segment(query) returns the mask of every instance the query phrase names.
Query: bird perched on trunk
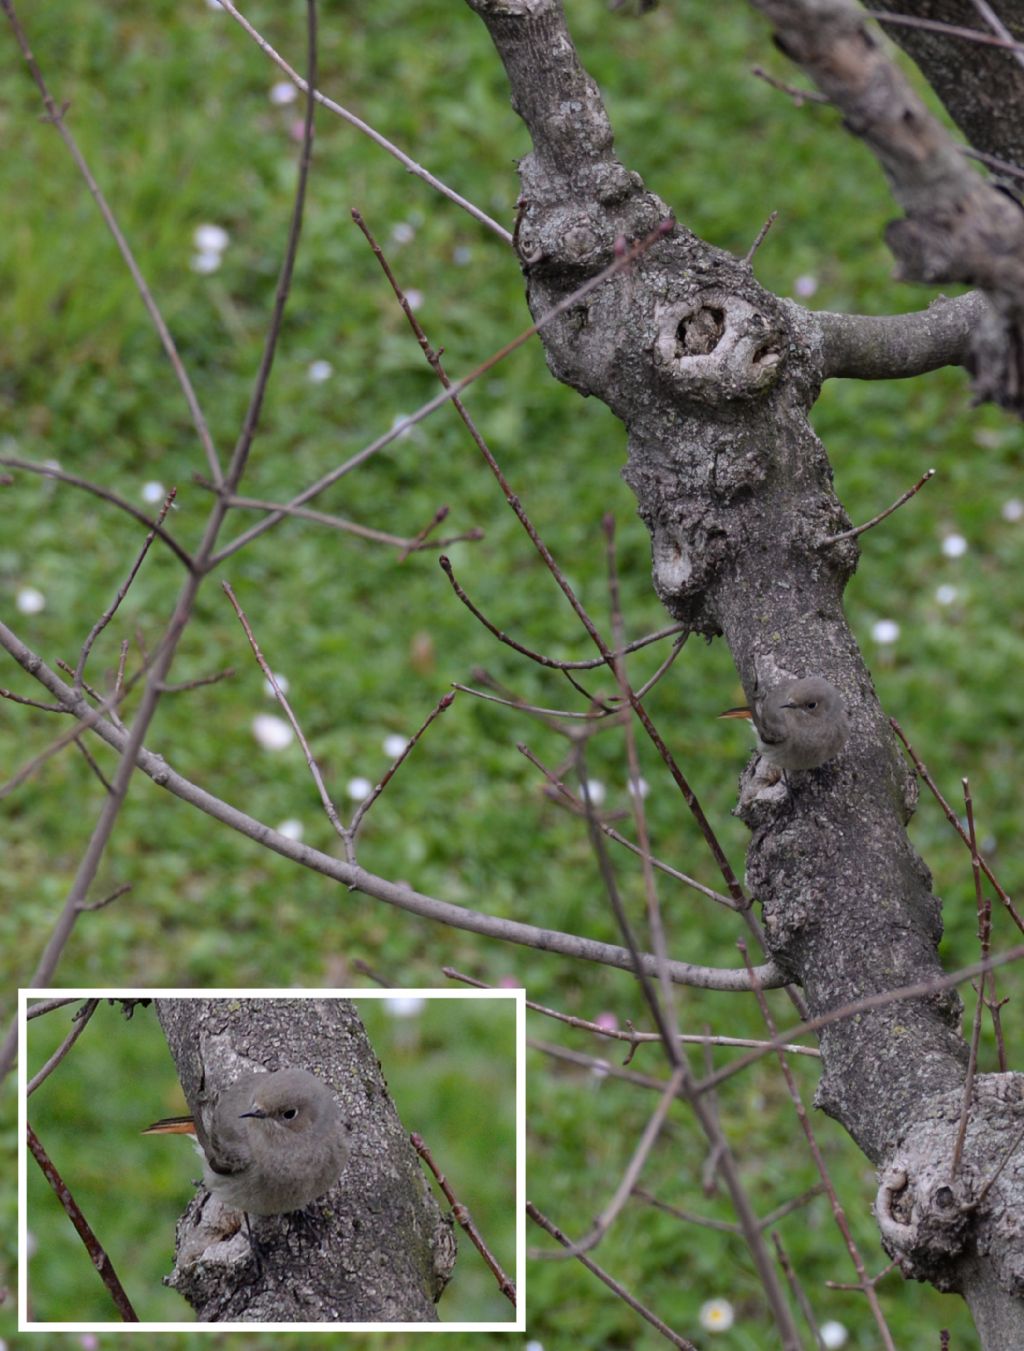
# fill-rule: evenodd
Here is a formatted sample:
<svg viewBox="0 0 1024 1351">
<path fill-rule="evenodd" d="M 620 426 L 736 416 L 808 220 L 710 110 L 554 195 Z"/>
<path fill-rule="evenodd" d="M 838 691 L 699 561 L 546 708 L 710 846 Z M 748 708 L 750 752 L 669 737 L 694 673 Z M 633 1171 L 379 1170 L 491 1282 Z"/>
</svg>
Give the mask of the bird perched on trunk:
<svg viewBox="0 0 1024 1351">
<path fill-rule="evenodd" d="M 755 698 L 754 707 L 733 708 L 722 713 L 720 717 L 752 719 L 757 736 L 757 747 L 763 757 L 786 772 L 808 770 L 824 764 L 837 756 L 848 738 L 850 727 L 843 699 L 836 687 L 819 675 L 781 682 Z"/>
</svg>

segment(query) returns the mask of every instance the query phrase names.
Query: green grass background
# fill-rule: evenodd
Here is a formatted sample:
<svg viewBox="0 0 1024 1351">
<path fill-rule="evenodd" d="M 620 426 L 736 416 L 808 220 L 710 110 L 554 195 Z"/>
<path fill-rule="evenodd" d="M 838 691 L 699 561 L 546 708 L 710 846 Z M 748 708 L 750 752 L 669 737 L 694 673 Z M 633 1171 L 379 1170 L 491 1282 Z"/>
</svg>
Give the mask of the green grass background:
<svg viewBox="0 0 1024 1351">
<path fill-rule="evenodd" d="M 291 204 L 300 106 L 274 107 L 267 96 L 279 74 L 228 17 L 199 2 L 69 4 L 24 11 L 31 42 L 179 343 L 221 451 L 232 446 L 259 354 Z M 1020 577 L 1024 530 L 1001 511 L 1021 490 L 1022 432 L 995 409 L 972 409 L 963 376 L 942 371 L 909 383 L 827 385 L 814 415 L 852 519 L 869 518 L 933 464 L 941 472 L 919 497 L 868 537 L 847 604 L 886 709 L 901 720 L 952 800 L 969 772 L 982 836 L 1007 888 L 1019 891 Z M 759 279 L 783 295 L 813 276 L 812 306 L 880 313 L 923 305 L 932 293 L 894 284 L 880 229 L 896 213 L 873 161 L 826 110 L 792 103 L 748 74 L 754 62 L 794 78 L 741 0 L 636 14 L 572 0 L 569 19 L 584 59 L 605 92 L 620 154 L 693 230 L 742 254 L 772 209 L 780 216 L 756 260 Z M 629 977 L 439 928 L 301 872 L 171 799 L 138 776 L 93 895 L 130 880 L 134 892 L 80 923 L 58 970 L 66 985 L 365 985 L 361 961 L 389 985 L 441 985 L 443 963 L 525 984 L 531 997 L 587 1017 L 646 1018 Z M 348 211 L 357 205 L 384 245 L 403 284 L 423 294 L 419 317 L 455 375 L 470 369 L 528 322 L 517 265 L 501 243 L 342 123 L 320 112 L 309 207 L 293 295 L 245 491 L 276 500 L 290 495 L 436 393 L 434 381 Z M 0 436 L 9 453 L 59 462 L 138 501 L 147 480 L 179 485 L 172 529 L 194 544 L 210 501 L 191 476 L 206 471 L 181 399 L 128 277 L 7 36 L 0 68 L 0 196 L 5 203 L 0 265 Z M 430 552 L 398 562 L 393 551 L 293 521 L 264 536 L 224 568 L 289 694 L 336 798 L 353 775 L 376 780 L 387 766 L 383 737 L 412 732 L 443 692 L 480 665 L 532 702 L 566 705 L 566 684 L 496 644 L 455 599 Z M 460 695 L 371 811 L 360 862 L 450 901 L 615 942 L 616 935 L 581 828 L 548 801 L 517 740 L 556 765 L 565 742 L 548 727 Z M 529 148 L 483 26 L 465 7 L 414 0 L 321 6 L 321 85 L 510 227 L 516 198 L 515 158 Z M 473 387 L 467 400 L 517 492 L 597 620 L 609 618 L 600 518 L 614 514 L 629 634 L 635 637 L 665 622 L 649 583 L 649 543 L 621 478 L 625 433 L 602 406 L 553 384 L 535 339 Z M 457 571 L 491 619 L 532 648 L 588 657 L 587 645 L 453 413 L 444 409 L 322 497 L 320 507 L 396 533 L 413 534 L 446 502 L 452 531 L 483 527 L 486 539 L 450 550 Z M 298 816 L 310 844 L 337 848 L 298 750 L 260 751 L 250 723 L 272 705 L 216 578 L 206 585 L 174 671 L 180 680 L 235 666 L 234 679 L 165 699 L 147 741 L 186 775 L 270 824 Z M 69 488 L 18 473 L 0 495 L 0 612 L 47 661 L 70 660 L 122 581 L 140 535 L 118 512 Z M 700 1344 L 759 1351 L 775 1339 L 742 1243 L 633 1206 L 600 1248 L 599 1261 L 670 1323 Z M 612 1190 L 653 1104 L 632 1089 L 529 1055 L 530 1197 L 571 1233 L 581 1233 Z M 96 818 L 103 792 L 80 757 L 65 750 L 4 803 L 0 959 L 8 991 L 27 981 Z M 692 643 L 648 702 L 739 869 L 747 835 L 729 815 L 748 745 L 741 730 L 713 719 L 741 693 L 725 647 Z M 757 1206 L 767 1211 L 815 1180 L 775 1070 L 766 1064 L 725 1086 L 718 1106 Z M 578 1266 L 534 1262 L 529 1269 L 529 1333 L 547 1347 L 651 1347 L 661 1342 Z M 861 1298 L 824 1288 L 853 1274 L 821 1198 L 779 1227 L 820 1319 L 840 1318 L 857 1348 L 878 1344 Z M 967 856 L 930 800 L 910 827 L 945 901 L 944 959 L 953 967 L 976 957 L 974 901 Z M 157 546 L 91 660 L 92 680 L 104 683 L 122 638 L 153 645 L 181 581 L 175 560 Z M 645 1169 L 644 1184 L 678 1206 L 728 1218 L 725 1200 L 699 1194 L 706 1147 L 680 1112 Z M 735 965 L 735 924 L 691 893 L 662 888 L 673 954 L 694 962 Z M 666 775 L 641 745 L 656 852 L 713 886 L 716 874 Z M 870 1270 L 886 1264 L 869 1211 L 874 1173 L 834 1123 L 815 1118 L 823 1148 Z M 880 1294 L 900 1346 L 945 1327 L 971 1346 L 970 1322 L 959 1301 L 887 1276 Z M 739 1034 L 762 1030 L 752 1000 L 681 991 L 682 1025 Z M 53 739 L 51 718 L 0 702 L 0 763 L 11 773 Z M 301 65 L 304 7 L 258 3 L 246 12 L 276 46 Z M 622 742 L 610 733 L 592 744 L 589 761 L 614 810 L 627 807 Z M 231 232 L 222 267 L 209 277 L 190 270 L 193 230 L 207 221 Z M 710 1339 L 696 1321 L 702 1301 L 728 1297 L 738 1314 L 732 1331 Z M 1019 1025 L 1019 979 L 1000 977 L 1011 1044 Z M 531 1031 L 594 1051 L 592 1040 L 531 1016 Z M 6 1278 L 13 1286 L 14 1197 L 3 1192 Z M 623 890 L 637 918 L 644 908 L 638 871 L 623 857 Z M 13 600 L 29 584 L 45 593 L 46 610 L 25 617 Z M 0 682 L 30 696 L 39 690 L 4 656 Z M 969 541 L 963 558 L 946 559 L 940 543 L 952 531 Z M 506 1335 L 451 1337 L 453 1346 L 508 1345 Z M 901 625 L 895 645 L 872 640 L 878 618 Z M 3 1132 L 13 1159 L 15 1102 L 7 1091 Z M 165 1335 L 166 1347 L 211 1346 L 211 1337 Z M 637 682 L 659 662 L 651 651 L 633 660 Z M 312 385 L 307 368 L 326 358 L 331 380 Z M 796 1069 L 809 1100 L 816 1075 L 804 1062 Z M 958 588 L 954 605 L 936 602 L 939 584 Z M 374 1337 L 372 1346 L 407 1346 L 412 1338 Z M 152 1240 L 169 1250 L 170 1219 Z M 1015 938 L 998 916 L 996 943 Z"/>
</svg>

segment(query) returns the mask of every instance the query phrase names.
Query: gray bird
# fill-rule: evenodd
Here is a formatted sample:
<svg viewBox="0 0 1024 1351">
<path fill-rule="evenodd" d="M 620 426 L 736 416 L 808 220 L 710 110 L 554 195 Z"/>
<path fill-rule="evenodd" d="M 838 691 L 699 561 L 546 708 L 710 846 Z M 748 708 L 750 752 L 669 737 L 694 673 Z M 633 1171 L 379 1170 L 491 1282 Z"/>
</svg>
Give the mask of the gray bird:
<svg viewBox="0 0 1024 1351">
<path fill-rule="evenodd" d="M 204 1157 L 204 1184 L 225 1206 L 252 1214 L 267 1215 L 298 1211 L 328 1191 L 339 1180 L 348 1158 L 348 1143 L 336 1100 L 327 1085 L 304 1069 L 290 1068 L 268 1073 L 245 1073 L 202 1106 L 199 1122 L 192 1117 L 169 1118 L 155 1123 L 143 1133 L 187 1133 L 195 1135 Z"/>
<path fill-rule="evenodd" d="M 843 699 L 836 687 L 819 675 L 782 682 L 756 698 L 753 710 L 747 707 L 728 710 L 719 716 L 733 718 L 744 717 L 752 719 L 757 735 L 758 750 L 769 762 L 787 771 L 809 770 L 824 764 L 836 757 L 848 738 L 850 727 Z"/>
</svg>

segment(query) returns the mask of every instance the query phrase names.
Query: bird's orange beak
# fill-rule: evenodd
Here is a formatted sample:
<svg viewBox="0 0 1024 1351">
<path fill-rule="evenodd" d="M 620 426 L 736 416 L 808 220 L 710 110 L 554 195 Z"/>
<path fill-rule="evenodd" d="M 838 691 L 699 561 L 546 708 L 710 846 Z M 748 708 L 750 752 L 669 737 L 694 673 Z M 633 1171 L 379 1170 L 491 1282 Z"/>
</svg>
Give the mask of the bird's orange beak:
<svg viewBox="0 0 1024 1351">
<path fill-rule="evenodd" d="M 716 716 L 720 718 L 745 719 L 752 720 L 753 716 L 752 711 L 747 707 L 737 707 L 725 711 Z"/>
<path fill-rule="evenodd" d="M 146 1134 L 169 1133 L 190 1134 L 196 1134 L 195 1120 L 190 1116 L 177 1117 L 163 1119 L 154 1123 L 140 1133 Z"/>
</svg>

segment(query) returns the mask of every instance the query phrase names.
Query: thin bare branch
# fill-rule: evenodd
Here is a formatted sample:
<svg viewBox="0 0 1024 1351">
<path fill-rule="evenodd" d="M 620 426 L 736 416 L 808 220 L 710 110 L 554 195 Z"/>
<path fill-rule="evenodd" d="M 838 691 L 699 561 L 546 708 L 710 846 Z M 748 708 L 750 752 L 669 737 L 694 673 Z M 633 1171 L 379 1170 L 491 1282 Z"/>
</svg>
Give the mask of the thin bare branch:
<svg viewBox="0 0 1024 1351">
<path fill-rule="evenodd" d="M 936 782 L 919 756 L 896 719 L 889 718 L 890 724 L 905 747 L 919 776 L 925 783 L 942 809 L 947 819 L 969 850 L 972 850 L 969 835 L 964 829 L 954 811 L 941 792 Z M 1020 930 L 1024 933 L 1024 921 L 1016 909 L 1011 898 L 998 881 L 992 870 L 985 860 L 979 856 L 978 865 L 995 890 L 1007 911 Z"/>
<path fill-rule="evenodd" d="M 698 1351 L 695 1344 L 675 1332 L 591 1259 L 584 1254 L 579 1254 L 577 1260 L 643 1318 L 667 1340 L 682 1351 Z M 553 1237 L 557 1242 L 566 1247 L 570 1246 L 570 1239 L 531 1202 L 527 1201 L 527 1213 L 531 1220 Z"/>
<path fill-rule="evenodd" d="M 811 1156 L 829 1200 L 835 1224 L 839 1230 L 859 1280 L 859 1287 L 866 1296 L 885 1351 L 895 1351 L 895 1346 L 878 1298 L 855 1240 L 806 1110 L 795 1078 L 786 1058 L 786 1054 L 780 1049 L 777 1054 L 784 1081 Z M 749 963 L 745 944 L 740 941 L 739 948 L 751 973 L 755 996 L 769 1032 L 774 1036 L 777 1029 L 767 1001 L 757 982 Z M 808 1304 L 804 1312 L 814 1327 L 813 1318 Z M 773 1235 L 782 1260 L 781 1242 Z M 796 1278 L 794 1273 L 790 1280 L 792 1289 Z M 802 1308 L 805 1301 L 800 1298 Z"/>
<path fill-rule="evenodd" d="M 1024 53 L 1024 44 L 1018 43 L 1011 37 L 1005 38 L 976 29 L 948 23 L 944 21 L 868 9 L 866 15 L 883 25 L 911 27 L 938 32 L 946 36 L 984 45 L 1002 48 L 1017 54 Z"/>
<path fill-rule="evenodd" d="M 632 1048 L 626 1064 L 632 1059 L 632 1050 L 640 1045 L 661 1041 L 660 1034 L 655 1032 L 639 1032 L 630 1027 L 628 1030 L 608 1027 L 574 1015 L 570 1015 L 530 1000 L 525 999 L 527 1008 L 564 1023 L 604 1038 L 628 1042 Z M 677 1033 L 677 1040 L 682 1044 L 691 1044 L 705 1046 L 726 1046 L 761 1047 L 767 1044 L 763 1040 L 706 1034 L 689 1034 Z M 442 972 L 446 977 L 482 989 L 491 989 L 495 987 L 450 967 L 443 967 Z M 790 1053 L 820 1058 L 820 1051 L 816 1048 L 792 1044 L 782 1048 Z"/>
<path fill-rule="evenodd" d="M 26 1098 L 32 1095 L 36 1090 L 64 1059 L 76 1041 L 81 1036 L 100 1003 L 100 999 L 87 999 L 75 1014 L 72 1020 L 72 1027 L 60 1045 L 35 1075 L 27 1083 L 25 1091 Z"/>
<path fill-rule="evenodd" d="M 1024 957 L 1024 944 L 1019 944 L 1004 952 L 940 977 L 867 995 L 786 1029 L 760 1049 L 751 1051 L 728 1065 L 707 1075 L 695 1085 L 695 1092 L 699 1093 L 717 1086 L 755 1063 L 771 1051 L 778 1051 L 785 1043 L 847 1018 L 907 999 L 926 998 L 950 989 L 988 971 L 1019 961 Z"/>
<path fill-rule="evenodd" d="M 599 1243 L 626 1205 L 642 1170 L 661 1132 L 670 1109 L 689 1070 L 682 1063 L 675 1068 L 666 1085 L 657 1106 L 648 1121 L 612 1198 L 584 1237 L 568 1245 L 564 1253 L 552 1253 L 537 1248 L 528 1255 L 541 1260 L 566 1260 L 591 1250 Z"/>
<path fill-rule="evenodd" d="M 819 542 L 818 548 L 829 546 L 845 540 L 856 538 L 884 520 L 908 501 L 928 482 L 934 477 L 937 472 L 935 468 L 930 468 L 920 477 L 914 485 L 903 493 L 887 508 L 863 524 L 840 533 L 827 537 Z"/>
<path fill-rule="evenodd" d="M 399 161 L 407 171 L 418 177 L 492 231 L 507 244 L 512 245 L 512 234 L 480 209 L 435 177 L 376 130 L 345 108 L 314 88 L 313 100 L 354 127 Z M 247 33 L 270 59 L 282 70 L 301 92 L 308 94 L 311 85 L 281 57 L 270 44 L 249 22 L 229 0 L 221 0 L 221 6 Z"/>
<path fill-rule="evenodd" d="M 459 1201 L 447 1178 L 438 1168 L 430 1150 L 419 1133 L 413 1132 L 409 1137 L 414 1148 L 432 1172 L 441 1190 L 452 1207 L 453 1218 L 460 1225 L 479 1252 L 495 1278 L 501 1293 L 516 1307 L 516 1288 L 486 1244 L 467 1207 Z"/>
<path fill-rule="evenodd" d="M 159 786 L 236 831 L 290 860 L 397 908 L 455 928 L 581 960 L 632 971 L 632 958 L 626 949 L 573 934 L 564 933 L 490 915 L 428 896 L 290 838 L 225 802 L 176 772 L 164 758 L 140 746 L 133 754 L 139 768 Z M 59 699 L 67 699 L 71 714 L 97 716 L 84 699 L 76 699 L 73 692 L 41 658 L 0 621 L 0 644 L 23 668 Z M 745 970 L 721 970 L 674 961 L 671 968 L 673 981 L 726 990 L 749 990 L 749 979 Z M 125 757 L 134 734 L 105 721 L 96 725 L 96 734 Z M 653 956 L 641 954 L 647 970 L 653 969 Z M 771 972 L 761 982 L 766 989 L 771 983 Z M 13 1056 L 16 1037 L 8 1049 Z"/>
<path fill-rule="evenodd" d="M 349 827 L 350 835 L 354 838 L 357 834 L 365 815 L 371 808 L 432 723 L 451 706 L 455 698 L 455 693 L 449 693 L 442 697 L 421 725 L 407 742 L 401 753 L 393 762 L 380 781 L 359 804 L 354 813 Z"/>
<path fill-rule="evenodd" d="M 36 1135 L 31 1125 L 26 1125 L 29 1149 L 82 1240 L 92 1263 L 111 1296 L 124 1322 L 138 1322 L 139 1320 L 108 1256 L 99 1242 L 67 1186 Z"/>
<path fill-rule="evenodd" d="M 220 481 L 221 471 L 218 456 L 197 397 L 168 327 L 110 207 L 65 120 L 67 105 L 59 103 L 52 96 L 17 16 L 12 0 L 0 0 L 30 74 L 39 92 L 47 113 L 46 120 L 54 126 L 63 141 L 98 208 L 135 285 L 153 324 L 188 406 L 192 421 L 204 451 L 209 469 L 215 480 Z"/>
<path fill-rule="evenodd" d="M 229 492 L 234 492 L 242 478 L 258 425 L 267 386 L 272 369 L 291 285 L 302 227 L 312 156 L 315 102 L 313 98 L 306 98 L 301 149 L 299 160 L 297 182 L 287 240 L 260 362 L 241 430 L 227 469 L 225 480 Z M 315 89 L 317 62 L 317 15 L 314 0 L 307 0 L 307 89 Z"/>
<path fill-rule="evenodd" d="M 167 530 L 141 510 L 111 490 L 67 471 L 52 463 L 38 463 L 7 455 L 0 455 L 0 462 L 14 468 L 66 483 L 79 488 L 115 506 L 154 533 L 175 555 L 187 569 L 192 570 L 194 564 L 191 556 L 174 538 Z"/>
<path fill-rule="evenodd" d="M 74 687 L 78 690 L 82 688 L 85 667 L 95 641 L 110 622 L 125 597 L 143 562 L 156 535 L 156 529 L 152 528 L 147 534 L 125 580 L 119 588 L 111 604 L 95 623 L 83 643 L 74 675 Z M 172 487 L 167 494 L 157 518 L 156 527 L 161 526 L 176 497 L 177 489 Z"/>
<path fill-rule="evenodd" d="M 674 222 L 667 220 L 631 248 L 627 249 L 605 268 L 564 298 L 548 312 L 459 380 L 447 385 L 439 394 L 399 421 L 389 430 L 306 488 L 287 504 L 288 508 L 301 506 L 362 464 L 446 403 L 455 398 L 473 383 L 525 343 L 545 326 L 624 269 L 671 231 Z M 210 566 L 215 566 L 252 540 L 279 522 L 286 512 L 279 508 L 228 543 L 213 556 Z"/>
<path fill-rule="evenodd" d="M 247 617 L 229 582 L 223 581 L 221 585 L 242 626 L 254 656 L 299 742 L 326 815 L 335 831 L 348 847 L 350 843 L 350 831 L 341 820 L 338 810 L 327 789 L 325 781 L 300 724 L 275 674 L 263 655 Z"/>
<path fill-rule="evenodd" d="M 984 1001 L 984 985 L 987 974 L 978 982 L 976 1004 L 970 1043 L 968 1063 L 964 1081 L 962 1105 L 950 1168 L 951 1178 L 955 1178 L 959 1170 L 965 1141 L 973 1094 L 980 1042 Z M 991 903 L 987 902 L 983 892 L 980 862 L 975 825 L 973 802 L 968 777 L 963 777 L 962 782 L 978 919 L 978 934 L 981 957 L 987 959 L 990 949 L 991 917 Z"/>
</svg>

